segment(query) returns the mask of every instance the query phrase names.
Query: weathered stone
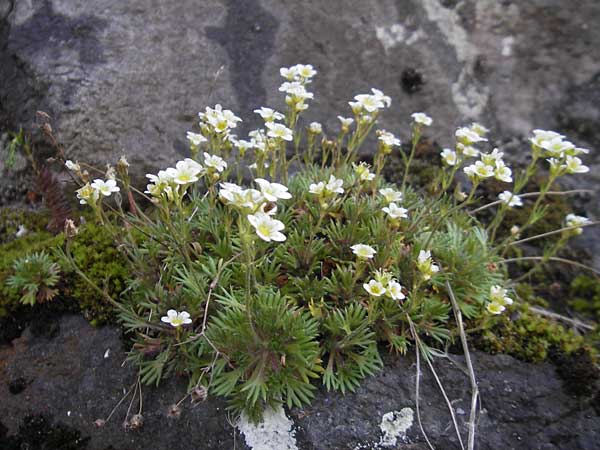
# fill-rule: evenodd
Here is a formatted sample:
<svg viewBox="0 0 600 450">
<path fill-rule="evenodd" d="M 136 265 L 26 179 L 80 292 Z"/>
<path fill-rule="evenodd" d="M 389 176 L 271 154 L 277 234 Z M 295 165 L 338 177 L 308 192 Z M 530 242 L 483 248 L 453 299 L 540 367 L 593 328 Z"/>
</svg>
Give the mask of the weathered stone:
<svg viewBox="0 0 600 450">
<path fill-rule="evenodd" d="M 59 134 L 72 157 L 100 162 L 113 161 L 124 152 L 140 173 L 150 167 L 164 166 L 186 151 L 184 133 L 196 122 L 196 112 L 208 104 L 223 103 L 249 119 L 249 125 L 259 124 L 250 110 L 265 104 L 281 107 L 279 66 L 308 61 L 320 70 L 313 89 L 317 95 L 310 116 L 325 122 L 332 132 L 337 126 L 335 115 L 349 111 L 346 101 L 356 94 L 377 86 L 394 98 L 393 108 L 382 121 L 383 126 L 406 135 L 409 115 L 412 111 L 425 110 L 437 120 L 431 134 L 443 144 L 451 144 L 453 127 L 475 118 L 492 127 L 497 140 L 524 136 L 534 127 L 569 129 L 576 139 L 589 139 L 589 132 L 580 132 L 581 123 L 593 123 L 598 108 L 579 95 L 600 71 L 600 30 L 593 25 L 600 14 L 600 5 L 593 0 L 578 1 L 577 8 L 567 8 L 560 2 L 535 1 L 525 2 L 488 0 L 455 2 L 432 0 L 396 2 L 332 1 L 283 2 L 270 0 L 212 0 L 199 3 L 189 0 L 156 4 L 135 0 L 129 2 L 61 0 L 25 1 L 3 0 L 0 10 L 0 79 L 0 102 L 14 124 L 30 123 L 36 110 L 46 110 L 54 117 Z M 575 123 L 565 122 L 565 105 L 570 105 L 577 101 Z M 418 89 L 414 90 L 407 74 L 419 73 Z"/>
</svg>

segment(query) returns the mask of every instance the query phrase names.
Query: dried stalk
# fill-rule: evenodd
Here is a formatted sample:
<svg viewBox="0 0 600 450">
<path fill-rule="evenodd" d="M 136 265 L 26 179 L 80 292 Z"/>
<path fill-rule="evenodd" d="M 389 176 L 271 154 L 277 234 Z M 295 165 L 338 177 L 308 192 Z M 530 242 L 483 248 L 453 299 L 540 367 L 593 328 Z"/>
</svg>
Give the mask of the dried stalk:
<svg viewBox="0 0 600 450">
<path fill-rule="evenodd" d="M 468 425 L 468 432 L 469 430 L 467 448 L 469 450 L 474 450 L 475 442 L 477 407 L 479 392 L 472 363 L 468 346 L 460 309 L 449 282 L 446 280 L 446 285 L 452 305 L 453 310 L 457 323 L 461 342 L 467 366 L 471 387 L 472 394 L 471 397 L 471 408 Z"/>
</svg>

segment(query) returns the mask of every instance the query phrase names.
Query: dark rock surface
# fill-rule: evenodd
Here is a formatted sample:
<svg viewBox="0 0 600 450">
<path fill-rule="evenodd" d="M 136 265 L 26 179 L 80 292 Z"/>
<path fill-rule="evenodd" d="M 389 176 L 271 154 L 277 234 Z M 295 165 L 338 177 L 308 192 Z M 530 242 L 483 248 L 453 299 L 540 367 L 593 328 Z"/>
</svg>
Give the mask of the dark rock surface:
<svg viewBox="0 0 600 450">
<path fill-rule="evenodd" d="M 185 394 L 185 380 L 175 379 L 161 385 L 160 389 L 144 388 L 143 407 L 144 427 L 137 431 L 123 431 L 122 424 L 130 399 L 122 403 L 108 423 L 100 429 L 93 424 L 96 419 L 104 419 L 135 380 L 135 370 L 122 364 L 125 357 L 119 331 L 114 328 L 93 329 L 79 316 L 67 316 L 60 319 L 60 333 L 54 338 L 34 337 L 28 332 L 8 346 L 0 347 L 0 421 L 6 429 L 4 435 L 13 435 L 23 425 L 28 414 L 40 415 L 62 430 L 79 431 L 80 448 L 125 450 L 150 449 L 244 449 L 244 438 L 231 425 L 234 419 L 228 416 L 220 399 L 211 398 L 193 408 L 188 400 L 182 402 L 182 414 L 177 418 L 169 417 L 168 408 Z M 553 366 L 549 364 L 534 365 L 520 362 L 510 357 L 475 353 L 475 366 L 481 392 L 481 407 L 478 424 L 477 449 L 542 449 L 547 450 L 596 449 L 600 438 L 600 418 L 589 397 L 575 397 L 567 393 Z M 388 360 L 385 370 L 367 380 L 355 394 L 321 393 L 313 405 L 303 410 L 293 410 L 287 414 L 295 423 L 297 448 L 301 450 L 338 450 L 386 448 L 426 449 L 414 415 L 414 394 L 415 366 L 413 357 Z M 436 448 L 447 450 L 459 448 L 445 404 L 428 369 L 424 365 L 421 389 L 421 406 L 423 425 Z M 450 362 L 437 360 L 435 366 L 454 408 L 462 431 L 469 411 L 470 393 L 467 377 Z M 383 414 L 410 408 L 413 416 L 406 434 L 398 438 L 397 446 L 381 447 L 380 425 Z M 25 380 L 25 388 L 17 393 L 10 393 L 11 380 Z M 131 407 L 137 413 L 137 399 Z"/>
</svg>

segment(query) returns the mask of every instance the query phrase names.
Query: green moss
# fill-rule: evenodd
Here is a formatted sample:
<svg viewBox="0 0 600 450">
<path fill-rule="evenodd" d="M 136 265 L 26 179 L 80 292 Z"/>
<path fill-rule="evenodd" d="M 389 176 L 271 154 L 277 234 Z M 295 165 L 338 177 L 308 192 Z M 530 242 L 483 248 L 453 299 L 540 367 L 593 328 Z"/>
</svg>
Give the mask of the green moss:
<svg viewBox="0 0 600 450">
<path fill-rule="evenodd" d="M 570 354 L 574 352 L 583 350 L 590 353 L 592 352 L 583 337 L 555 322 L 530 311 L 527 304 L 516 308 L 512 315 L 507 314 L 497 317 L 493 326 L 489 329 L 483 331 L 477 341 L 478 347 L 487 352 L 508 354 L 522 360 L 530 362 L 541 362 L 549 358 L 551 352 L 556 351 L 561 354 Z"/>
<path fill-rule="evenodd" d="M 45 229 L 47 221 L 41 214 L 12 209 L 1 209 L 0 214 L 0 317 L 4 317 L 19 308 L 21 293 L 14 289 L 10 288 L 6 285 L 6 280 L 12 274 L 14 261 L 30 253 L 50 249 L 62 243 L 62 237 L 54 236 Z M 22 236 L 17 238 L 16 233 L 20 225 L 24 225 L 28 231 Z"/>
<path fill-rule="evenodd" d="M 114 298 L 118 298 L 125 287 L 125 283 L 129 276 L 125 259 L 116 246 L 112 236 L 101 226 L 94 223 L 89 223 L 81 227 L 71 246 L 71 251 L 76 264 L 95 284 L 104 289 Z M 76 274 L 69 274 L 70 282 L 64 289 L 64 293 L 79 303 L 80 307 L 86 318 L 94 324 L 100 324 L 108 321 L 114 316 L 113 308 L 88 284 Z"/>
<path fill-rule="evenodd" d="M 48 223 L 48 218 L 44 215 L 39 213 L 13 208 L 2 208 L 0 211 L 0 244 L 4 244 L 15 241 L 18 238 L 17 233 L 22 226 L 29 232 L 39 232 L 45 230 Z"/>
<path fill-rule="evenodd" d="M 46 230 L 47 219 L 41 214 L 11 209 L 0 210 L 0 275 L 0 318 L 15 313 L 22 307 L 19 302 L 21 294 L 5 285 L 6 279 L 12 274 L 14 261 L 33 252 L 46 251 L 50 253 L 56 248 L 64 245 L 64 236 L 61 234 L 54 236 Z M 102 227 L 91 222 L 81 226 L 79 234 L 74 238 L 71 248 L 74 259 L 78 266 L 99 286 L 106 289 L 110 296 L 118 297 L 124 289 L 127 276 L 126 263 L 124 258 L 116 247 L 112 238 Z M 86 318 L 94 324 L 99 324 L 109 321 L 113 316 L 113 310 L 100 295 L 75 273 L 62 271 L 59 286 L 59 297 L 78 303 Z M 14 235 L 20 224 L 28 229 L 26 234 L 18 238 Z"/>
<path fill-rule="evenodd" d="M 600 321 L 600 278 L 586 275 L 579 275 L 571 281 L 569 292 L 569 306 L 575 311 L 597 322 Z"/>
</svg>

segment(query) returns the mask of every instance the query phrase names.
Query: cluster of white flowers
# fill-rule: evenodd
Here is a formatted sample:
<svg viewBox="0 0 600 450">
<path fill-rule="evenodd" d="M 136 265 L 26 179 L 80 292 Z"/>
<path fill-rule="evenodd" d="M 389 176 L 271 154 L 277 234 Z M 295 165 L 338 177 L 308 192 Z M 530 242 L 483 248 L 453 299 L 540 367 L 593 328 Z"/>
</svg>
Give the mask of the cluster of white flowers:
<svg viewBox="0 0 600 450">
<path fill-rule="evenodd" d="M 433 262 L 430 251 L 420 250 L 417 260 L 417 267 L 420 272 L 425 280 L 428 280 L 439 271 L 439 266 L 434 263 Z"/>
<path fill-rule="evenodd" d="M 280 69 L 280 74 L 287 80 L 280 86 L 279 91 L 286 93 L 285 103 L 296 112 L 305 111 L 308 107 L 305 100 L 312 99 L 314 95 L 306 90 L 306 84 L 310 83 L 317 72 L 312 65 L 299 64 L 286 68 L 284 67 Z"/>
<path fill-rule="evenodd" d="M 493 177 L 500 181 L 508 183 L 512 182 L 512 171 L 505 163 L 502 158 L 504 154 L 495 147 L 491 153 L 485 153 L 479 152 L 480 160 L 464 168 L 464 171 L 471 180 L 476 180 L 478 181 L 486 178 Z"/>
<path fill-rule="evenodd" d="M 408 218 L 408 209 L 399 206 L 398 203 L 402 201 L 403 197 L 402 192 L 397 191 L 391 188 L 382 188 L 379 192 L 384 198 L 387 205 L 382 208 L 382 211 L 386 213 L 389 218 L 395 221 Z"/>
<path fill-rule="evenodd" d="M 309 185 L 309 193 L 316 195 L 319 199 L 322 205 L 325 205 L 327 200 L 339 194 L 344 194 L 343 180 L 337 178 L 332 174 L 327 182 L 321 181 L 317 183 L 313 183 Z"/>
<path fill-rule="evenodd" d="M 190 158 L 185 159 L 177 162 L 174 168 L 173 167 L 161 170 L 156 174 L 145 174 L 150 182 L 147 186 L 145 192 L 151 195 L 154 201 L 161 199 L 172 201 L 176 198 L 182 198 L 185 194 L 187 187 L 193 183 L 198 182 L 203 175 L 209 175 L 213 178 L 218 178 L 218 175 L 226 169 L 227 164 L 222 158 L 212 155 L 204 152 L 204 167 L 198 162 Z"/>
<path fill-rule="evenodd" d="M 200 127 L 206 133 L 215 133 L 228 136 L 232 129 L 237 127 L 237 123 L 241 122 L 241 118 L 237 117 L 231 110 L 223 109 L 221 105 L 217 104 L 214 108 L 206 107 L 204 113 L 198 113 L 200 120 L 201 118 Z M 191 137 L 188 133 L 188 139 L 193 143 L 192 139 L 199 143 L 204 142 L 196 135 L 192 133 Z"/>
<path fill-rule="evenodd" d="M 534 155 L 542 155 L 546 157 L 550 165 L 551 172 L 554 176 L 558 176 L 566 174 L 585 173 L 589 171 L 589 167 L 585 166 L 577 155 L 589 153 L 589 150 L 576 147 L 572 142 L 565 140 L 565 136 L 555 132 L 537 129 L 533 131 L 534 136 L 530 140 Z"/>
<path fill-rule="evenodd" d="M 398 138 L 393 134 L 384 130 L 378 130 L 377 133 L 379 141 L 384 148 L 391 151 L 392 147 L 396 146 L 397 147 L 401 146 L 401 142 L 399 138 Z"/>
<path fill-rule="evenodd" d="M 490 302 L 487 304 L 486 308 L 489 313 L 496 315 L 502 313 L 507 305 L 511 305 L 514 301 L 509 297 L 507 295 L 507 290 L 500 286 L 496 285 L 490 288 Z"/>
<path fill-rule="evenodd" d="M 479 154 L 479 150 L 473 146 L 476 144 L 480 144 L 489 140 L 485 137 L 488 131 L 488 129 L 477 123 L 473 123 L 468 127 L 462 127 L 456 130 L 455 134 L 457 141 L 456 150 L 459 155 L 466 157 L 475 157 Z"/>
<path fill-rule="evenodd" d="M 591 220 L 583 216 L 579 216 L 574 214 L 568 214 L 565 219 L 565 227 L 578 227 L 571 231 L 576 235 L 582 234 L 583 230 L 581 227 L 590 224 Z"/>
<path fill-rule="evenodd" d="M 245 213 L 248 220 L 253 227 L 260 238 L 268 242 L 273 241 L 284 241 L 286 238 L 282 232 L 285 227 L 282 222 L 273 218 L 277 211 L 277 206 L 272 204 L 277 202 L 280 199 L 290 199 L 291 195 L 288 191 L 287 187 L 281 184 L 272 182 L 261 178 L 254 179 L 260 190 L 250 188 L 245 190 L 240 186 L 236 184 L 227 182 L 221 183 L 221 188 L 219 192 L 219 196 L 224 203 L 233 207 L 240 209 L 242 213 Z"/>
<path fill-rule="evenodd" d="M 113 193 L 119 192 L 120 189 L 114 179 L 109 179 L 105 180 L 99 179 L 95 179 L 91 184 L 87 183 L 75 192 L 81 204 L 95 205 L 101 197 L 108 197 Z"/>
<path fill-rule="evenodd" d="M 371 115 L 381 109 L 391 106 L 391 98 L 378 89 L 372 88 L 372 94 L 361 94 L 355 95 L 354 100 L 349 102 L 350 107 L 355 115 Z"/>
<path fill-rule="evenodd" d="M 380 297 L 385 295 L 394 300 L 404 300 L 406 297 L 402 290 L 401 284 L 395 279 L 392 276 L 388 271 L 378 270 L 375 273 L 374 278 L 367 283 L 363 283 L 363 287 L 372 297 Z"/>
</svg>

